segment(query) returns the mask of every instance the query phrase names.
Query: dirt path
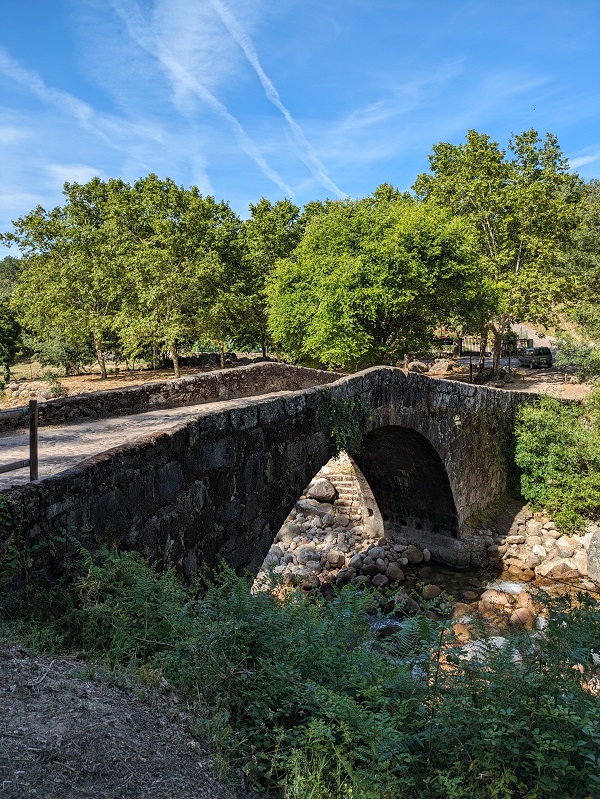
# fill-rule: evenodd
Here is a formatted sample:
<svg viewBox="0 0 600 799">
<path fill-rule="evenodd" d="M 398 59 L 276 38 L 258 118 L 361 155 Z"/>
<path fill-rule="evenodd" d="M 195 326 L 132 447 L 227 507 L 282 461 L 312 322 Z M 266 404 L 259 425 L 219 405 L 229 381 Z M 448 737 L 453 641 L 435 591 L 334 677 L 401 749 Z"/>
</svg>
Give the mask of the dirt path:
<svg viewBox="0 0 600 799">
<path fill-rule="evenodd" d="M 4 799 L 74 799 L 79 796 L 101 799 L 249 799 L 250 793 L 240 788 L 229 788 L 217 777 L 207 748 L 190 734 L 184 715 L 170 693 L 162 694 L 132 682 L 125 688 L 119 688 L 90 665 L 69 657 L 43 657 L 0 641 L 0 796 Z"/>
</svg>

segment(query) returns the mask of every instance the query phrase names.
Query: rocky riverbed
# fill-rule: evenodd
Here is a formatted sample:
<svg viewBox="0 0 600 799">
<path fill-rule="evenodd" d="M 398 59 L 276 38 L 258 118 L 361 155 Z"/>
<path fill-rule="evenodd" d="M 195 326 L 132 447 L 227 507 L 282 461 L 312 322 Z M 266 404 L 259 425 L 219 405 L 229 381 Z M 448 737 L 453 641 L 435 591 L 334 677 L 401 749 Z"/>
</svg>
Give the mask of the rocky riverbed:
<svg viewBox="0 0 600 799">
<path fill-rule="evenodd" d="M 510 514 L 509 523 L 474 530 L 472 534 L 483 538 L 489 561 L 487 568 L 477 572 L 456 571 L 432 560 L 430 552 L 405 541 L 387 540 L 363 514 L 363 502 L 357 477 L 350 459 L 343 457 L 327 464 L 309 485 L 280 529 L 257 578 L 257 586 L 268 585 L 270 571 L 282 577 L 284 585 L 298 585 L 307 595 L 319 591 L 325 598 L 333 596 L 334 590 L 350 583 L 372 591 L 375 599 L 373 608 L 400 618 L 422 612 L 440 619 L 442 615 L 450 617 L 458 639 L 467 642 L 474 636 L 473 625 L 484 621 L 490 633 L 499 634 L 514 626 L 534 630 L 544 628 L 543 596 L 568 586 L 578 590 L 595 590 L 597 586 L 588 576 L 590 543 L 599 526 L 591 523 L 584 535 L 564 536 L 548 516 L 532 513 L 525 505 Z M 432 599 L 444 606 L 444 611 L 432 609 Z"/>
</svg>

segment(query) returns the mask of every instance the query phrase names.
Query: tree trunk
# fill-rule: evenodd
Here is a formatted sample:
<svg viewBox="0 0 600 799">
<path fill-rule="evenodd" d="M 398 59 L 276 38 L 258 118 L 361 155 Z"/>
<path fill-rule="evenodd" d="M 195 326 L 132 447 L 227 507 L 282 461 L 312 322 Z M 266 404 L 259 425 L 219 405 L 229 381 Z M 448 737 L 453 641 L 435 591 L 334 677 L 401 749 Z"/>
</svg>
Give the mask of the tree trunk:
<svg viewBox="0 0 600 799">
<path fill-rule="evenodd" d="M 480 347 L 479 360 L 478 367 L 480 371 L 484 368 L 485 364 L 485 354 L 487 347 L 488 334 L 489 332 L 487 325 L 481 330 Z"/>
<path fill-rule="evenodd" d="M 103 350 L 103 343 L 101 338 L 94 333 L 94 345 L 97 357 L 101 372 L 101 379 L 107 379 L 107 373 L 104 355 Z"/>
<path fill-rule="evenodd" d="M 175 378 L 179 378 L 181 373 L 180 372 L 179 360 L 177 346 L 174 342 L 170 348 L 170 354 L 173 362 L 174 376 Z"/>
<path fill-rule="evenodd" d="M 266 350 L 266 336 L 262 335 L 261 336 L 261 345 L 262 357 L 265 358 L 267 353 Z"/>
<path fill-rule="evenodd" d="M 224 345 L 220 343 L 218 347 L 219 351 L 220 363 L 221 368 L 225 368 L 225 352 Z"/>
<path fill-rule="evenodd" d="M 494 375 L 498 374 L 500 369 L 501 350 L 502 334 L 500 330 L 494 330 L 493 368 Z"/>
</svg>

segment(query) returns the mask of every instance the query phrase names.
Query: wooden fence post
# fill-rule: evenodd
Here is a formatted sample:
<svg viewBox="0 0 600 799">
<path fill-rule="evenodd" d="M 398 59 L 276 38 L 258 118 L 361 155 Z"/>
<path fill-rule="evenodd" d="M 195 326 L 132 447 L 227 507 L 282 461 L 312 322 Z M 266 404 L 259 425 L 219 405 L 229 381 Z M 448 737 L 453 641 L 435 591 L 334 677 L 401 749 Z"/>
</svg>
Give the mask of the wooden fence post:
<svg viewBox="0 0 600 799">
<path fill-rule="evenodd" d="M 29 404 L 29 453 L 30 481 L 38 480 L 38 403 L 37 399 L 30 399 Z"/>
</svg>

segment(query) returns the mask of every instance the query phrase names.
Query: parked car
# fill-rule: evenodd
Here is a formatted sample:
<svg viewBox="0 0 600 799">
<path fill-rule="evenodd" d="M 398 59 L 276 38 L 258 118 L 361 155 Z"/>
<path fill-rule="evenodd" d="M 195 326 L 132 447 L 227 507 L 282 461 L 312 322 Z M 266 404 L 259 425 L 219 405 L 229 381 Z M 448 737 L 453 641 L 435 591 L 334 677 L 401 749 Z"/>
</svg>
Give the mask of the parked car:
<svg viewBox="0 0 600 799">
<path fill-rule="evenodd" d="M 518 357 L 520 365 L 528 367 L 532 369 L 536 367 L 543 367 L 541 366 L 551 367 L 553 362 L 552 354 L 550 348 L 546 347 L 529 347 L 520 352 Z"/>
</svg>

